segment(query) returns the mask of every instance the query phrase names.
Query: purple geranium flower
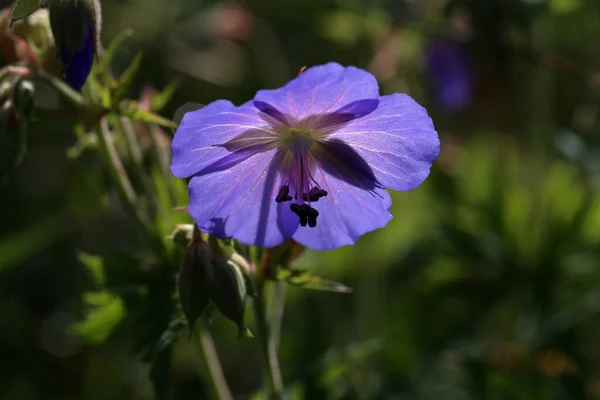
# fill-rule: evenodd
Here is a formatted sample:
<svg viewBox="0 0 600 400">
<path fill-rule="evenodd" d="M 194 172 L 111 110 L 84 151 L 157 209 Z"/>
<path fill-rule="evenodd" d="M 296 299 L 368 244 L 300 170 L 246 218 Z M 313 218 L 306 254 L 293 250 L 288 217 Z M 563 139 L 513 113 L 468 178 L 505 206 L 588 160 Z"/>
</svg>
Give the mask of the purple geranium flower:
<svg viewBox="0 0 600 400">
<path fill-rule="evenodd" d="M 182 178 L 193 176 L 189 184 L 190 203 L 188 209 L 201 230 L 220 238 L 232 237 L 246 244 L 267 247 L 275 246 L 290 238 L 312 249 L 330 249 L 355 243 L 361 235 L 386 225 L 392 217 L 390 213 L 391 199 L 385 188 L 406 191 L 416 188 L 425 180 L 440 148 L 438 136 L 426 111 L 405 93 L 380 96 L 376 79 L 364 70 L 330 63 L 310 68 L 280 89 L 259 91 L 253 100 L 238 107 L 225 100 L 216 101 L 200 110 L 186 114 L 174 137 L 172 171 L 175 176 Z"/>
</svg>

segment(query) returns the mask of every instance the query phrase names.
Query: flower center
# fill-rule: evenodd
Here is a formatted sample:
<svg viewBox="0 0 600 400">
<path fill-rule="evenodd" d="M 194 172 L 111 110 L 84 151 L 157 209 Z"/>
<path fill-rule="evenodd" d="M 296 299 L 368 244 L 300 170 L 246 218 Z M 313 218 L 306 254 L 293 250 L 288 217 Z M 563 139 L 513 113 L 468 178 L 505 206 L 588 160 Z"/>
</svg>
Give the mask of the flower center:
<svg viewBox="0 0 600 400">
<path fill-rule="evenodd" d="M 317 223 L 318 211 L 309 205 L 317 201 L 322 197 L 327 196 L 327 191 L 323 190 L 313 177 L 310 171 L 310 151 L 316 139 L 315 132 L 311 131 L 291 128 L 281 136 L 283 147 L 288 149 L 288 155 L 290 160 L 289 175 L 288 179 L 284 185 L 282 185 L 275 199 L 277 203 L 293 201 L 289 208 L 299 217 L 301 226 L 315 227 Z M 296 192 L 293 197 L 290 194 L 290 182 L 296 188 Z"/>
<path fill-rule="evenodd" d="M 308 151 L 317 138 L 317 134 L 313 131 L 296 128 L 291 127 L 285 132 L 281 136 L 281 140 L 283 145 L 291 150 L 298 148 L 306 148 Z"/>
</svg>

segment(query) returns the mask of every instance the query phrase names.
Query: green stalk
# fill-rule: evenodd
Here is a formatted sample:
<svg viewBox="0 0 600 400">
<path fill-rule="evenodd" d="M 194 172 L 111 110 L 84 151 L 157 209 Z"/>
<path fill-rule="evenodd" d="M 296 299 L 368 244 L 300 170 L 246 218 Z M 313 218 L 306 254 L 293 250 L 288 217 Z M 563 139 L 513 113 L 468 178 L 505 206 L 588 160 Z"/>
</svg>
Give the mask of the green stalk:
<svg viewBox="0 0 600 400">
<path fill-rule="evenodd" d="M 84 110 L 86 106 L 83 98 L 81 94 L 73 89 L 60 79 L 42 70 L 38 70 L 37 77 L 52 87 L 61 97 L 64 100 L 74 107 L 79 110 Z"/>
<path fill-rule="evenodd" d="M 131 120 L 127 117 L 119 115 L 118 120 L 120 130 L 123 134 L 127 151 L 131 157 L 133 164 L 134 173 L 137 175 L 142 185 L 144 190 L 150 198 L 150 203 L 152 207 L 152 212 L 157 216 L 160 212 L 164 213 L 154 189 L 145 170 L 144 169 L 142 152 L 133 126 Z"/>
<path fill-rule="evenodd" d="M 177 195 L 177 190 L 173 182 L 173 175 L 171 174 L 170 167 L 171 154 L 168 148 L 160 143 L 162 133 L 161 129 L 157 124 L 147 123 L 146 125 L 148 129 L 151 140 L 152 150 L 158 162 L 162 175 L 164 178 L 167 185 L 172 203 L 177 206 L 179 202 Z"/>
<path fill-rule="evenodd" d="M 253 303 L 257 327 L 257 335 L 260 343 L 263 360 L 263 368 L 265 369 L 266 375 L 268 394 L 268 398 L 271 400 L 281 399 L 283 392 L 283 383 L 277 353 L 277 346 L 275 338 L 272 334 L 271 327 L 267 318 L 267 314 L 265 298 L 265 283 L 263 279 L 258 279 L 257 286 L 257 293 Z"/>
<path fill-rule="evenodd" d="M 285 302 L 286 284 L 284 281 L 280 281 L 272 283 L 272 295 L 269 304 L 269 319 L 271 322 L 271 334 L 276 346 L 279 346 L 280 335 Z"/>
<path fill-rule="evenodd" d="M 142 230 L 162 262 L 169 264 L 169 259 L 163 241 L 154 231 L 151 224 L 147 220 L 143 218 L 137 207 L 137 197 L 119 157 L 111 137 L 106 116 L 100 119 L 95 131 L 98 139 L 99 150 L 108 168 L 108 170 L 115 185 L 119 196 L 124 206 L 128 213 Z"/>
<path fill-rule="evenodd" d="M 219 400 L 232 400 L 233 397 L 227 385 L 213 340 L 205 321 L 201 320 L 198 324 L 198 334 L 197 338 L 200 344 L 202 359 L 204 370 L 208 372 L 208 379 L 205 379 L 209 385 L 209 389 L 212 399 Z"/>
</svg>

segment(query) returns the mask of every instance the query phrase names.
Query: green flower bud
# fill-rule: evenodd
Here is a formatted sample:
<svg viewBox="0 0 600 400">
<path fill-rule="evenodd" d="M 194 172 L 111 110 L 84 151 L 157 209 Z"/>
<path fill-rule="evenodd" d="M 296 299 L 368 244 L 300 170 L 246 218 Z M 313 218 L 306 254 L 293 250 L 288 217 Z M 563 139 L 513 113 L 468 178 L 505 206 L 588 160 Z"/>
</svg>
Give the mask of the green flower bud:
<svg viewBox="0 0 600 400">
<path fill-rule="evenodd" d="M 251 270 L 251 265 L 240 255 L 236 253 L 232 254 L 222 248 L 216 239 L 209 237 L 209 243 L 203 241 L 198 226 L 193 226 L 193 235 L 186 248 L 183 265 L 178 276 L 178 292 L 182 309 L 191 327 L 204 311 L 211 300 L 223 315 L 234 322 L 238 327 L 238 337 L 252 337 L 252 333 L 247 329 L 244 323 L 244 316 L 247 297 L 254 292 L 252 282 L 246 277 Z M 178 225 L 174 231 L 173 238 L 185 239 L 189 233 L 189 225 Z"/>
<path fill-rule="evenodd" d="M 248 295 L 248 288 L 242 267 L 231 258 L 218 257 L 214 259 L 213 266 L 211 270 L 212 276 L 210 288 L 211 289 L 210 296 L 214 303 L 224 316 L 233 321 L 238 327 L 238 338 L 247 337 L 253 337 L 251 332 L 245 327 L 244 318 L 246 302 Z"/>
<path fill-rule="evenodd" d="M 180 303 L 191 331 L 195 322 L 201 315 L 207 306 L 209 301 L 208 280 L 209 276 L 206 272 L 211 265 L 212 252 L 205 242 L 201 238 L 198 228 L 195 226 L 192 239 L 187 246 L 183 264 L 178 276 L 177 282 L 177 286 Z"/>
</svg>

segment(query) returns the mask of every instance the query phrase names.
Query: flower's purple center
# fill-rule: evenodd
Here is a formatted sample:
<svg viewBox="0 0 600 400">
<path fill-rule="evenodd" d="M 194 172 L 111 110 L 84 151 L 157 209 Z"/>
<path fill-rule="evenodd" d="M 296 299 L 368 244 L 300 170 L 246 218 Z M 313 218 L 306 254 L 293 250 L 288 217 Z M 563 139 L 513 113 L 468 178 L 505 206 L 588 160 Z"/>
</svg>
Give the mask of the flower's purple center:
<svg viewBox="0 0 600 400">
<path fill-rule="evenodd" d="M 288 166 L 289 176 L 287 180 L 281 187 L 275 199 L 279 203 L 291 201 L 290 209 L 299 217 L 301 226 L 315 227 L 317 223 L 318 211 L 311 206 L 311 203 L 318 201 L 322 197 L 327 196 L 327 191 L 323 190 L 315 179 L 311 172 L 311 166 L 314 162 L 311 154 L 311 150 L 314 146 L 317 139 L 317 133 L 309 130 L 298 130 L 291 127 L 281 138 L 281 146 L 288 149 L 286 157 Z M 290 184 L 297 189 L 294 196 L 290 196 Z"/>
</svg>

